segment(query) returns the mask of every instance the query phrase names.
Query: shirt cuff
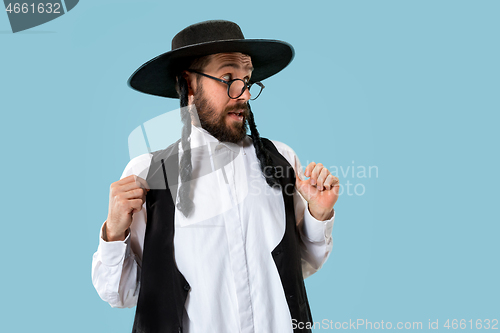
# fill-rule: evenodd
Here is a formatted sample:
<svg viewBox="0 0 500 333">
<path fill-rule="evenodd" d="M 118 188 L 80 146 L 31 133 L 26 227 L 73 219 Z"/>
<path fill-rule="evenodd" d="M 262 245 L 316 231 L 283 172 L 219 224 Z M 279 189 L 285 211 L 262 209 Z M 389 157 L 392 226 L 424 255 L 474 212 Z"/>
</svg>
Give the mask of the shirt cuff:
<svg viewBox="0 0 500 333">
<path fill-rule="evenodd" d="M 101 228 L 99 245 L 98 247 L 98 251 L 100 255 L 102 264 L 108 266 L 112 266 L 120 264 L 124 259 L 130 256 L 130 231 L 124 241 L 105 241 L 103 238 L 104 223 Z"/>
<path fill-rule="evenodd" d="M 325 242 L 325 240 L 331 237 L 332 230 L 335 216 L 335 209 L 333 216 L 329 219 L 324 221 L 320 221 L 313 217 L 310 213 L 307 205 L 306 209 L 305 207 L 304 218 L 303 233 L 306 238 L 313 242 Z"/>
</svg>

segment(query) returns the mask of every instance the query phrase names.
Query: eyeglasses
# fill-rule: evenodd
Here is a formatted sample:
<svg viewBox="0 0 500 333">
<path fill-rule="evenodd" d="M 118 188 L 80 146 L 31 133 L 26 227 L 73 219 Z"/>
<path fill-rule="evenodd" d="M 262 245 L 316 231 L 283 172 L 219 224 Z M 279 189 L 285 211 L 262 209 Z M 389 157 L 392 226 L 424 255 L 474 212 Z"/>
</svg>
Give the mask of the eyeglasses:
<svg viewBox="0 0 500 333">
<path fill-rule="evenodd" d="M 193 70 L 187 70 L 189 71 L 226 84 L 228 85 L 227 91 L 228 95 L 231 99 L 236 99 L 240 97 L 245 91 L 247 88 L 249 91 L 251 96 L 257 96 L 249 99 L 254 100 L 258 98 L 265 87 L 261 82 L 256 82 L 248 83 L 241 79 L 235 79 L 227 81 L 211 76 L 210 75 Z"/>
</svg>

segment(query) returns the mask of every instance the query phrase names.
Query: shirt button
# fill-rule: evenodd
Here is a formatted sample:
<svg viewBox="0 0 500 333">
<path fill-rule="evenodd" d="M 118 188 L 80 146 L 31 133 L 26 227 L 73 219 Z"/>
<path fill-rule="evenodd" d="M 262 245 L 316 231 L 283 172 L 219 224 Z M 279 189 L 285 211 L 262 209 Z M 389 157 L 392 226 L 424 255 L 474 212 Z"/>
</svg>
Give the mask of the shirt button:
<svg viewBox="0 0 500 333">
<path fill-rule="evenodd" d="M 184 286 L 184 290 L 189 291 L 190 289 L 190 285 L 189 284 L 185 284 Z"/>
</svg>

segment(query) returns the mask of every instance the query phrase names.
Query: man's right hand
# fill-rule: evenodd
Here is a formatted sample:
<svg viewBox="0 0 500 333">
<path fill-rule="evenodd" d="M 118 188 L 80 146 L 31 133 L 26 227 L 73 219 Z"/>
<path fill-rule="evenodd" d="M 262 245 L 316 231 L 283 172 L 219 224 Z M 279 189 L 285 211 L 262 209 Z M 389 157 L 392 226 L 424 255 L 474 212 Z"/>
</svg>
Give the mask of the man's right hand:
<svg viewBox="0 0 500 333">
<path fill-rule="evenodd" d="M 108 216 L 105 225 L 105 241 L 123 241 L 126 237 L 126 233 L 132 222 L 132 218 L 133 214 L 141 210 L 146 198 L 146 194 L 150 189 L 146 181 L 143 179 L 135 175 L 131 175 L 111 184 L 110 189 L 110 194 Z"/>
</svg>

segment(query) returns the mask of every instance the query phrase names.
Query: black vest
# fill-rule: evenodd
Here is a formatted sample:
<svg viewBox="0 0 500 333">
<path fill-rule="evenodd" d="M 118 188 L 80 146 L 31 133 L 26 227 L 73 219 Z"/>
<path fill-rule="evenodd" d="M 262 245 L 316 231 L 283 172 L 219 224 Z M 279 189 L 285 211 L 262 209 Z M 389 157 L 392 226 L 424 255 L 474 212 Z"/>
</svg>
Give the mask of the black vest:
<svg viewBox="0 0 500 333">
<path fill-rule="evenodd" d="M 133 329 L 133 333 L 177 333 L 182 332 L 182 318 L 184 310 L 184 305 L 190 288 L 189 284 L 176 266 L 174 252 L 174 224 L 175 208 L 174 204 L 178 177 L 178 148 L 179 140 L 166 149 L 154 152 L 148 174 L 146 179 L 151 189 L 146 196 L 147 223 L 144 241 L 140 290 Z M 301 239 L 297 228 L 294 210 L 293 195 L 295 180 L 295 174 L 289 163 L 278 151 L 272 142 L 263 138 L 263 143 L 270 153 L 274 165 L 283 167 L 283 170 L 287 170 L 279 180 L 281 185 L 286 213 L 286 226 L 283 238 L 272 252 L 272 256 L 278 270 L 292 319 L 298 323 L 312 323 L 312 318 L 308 302 L 302 274 L 300 247 Z M 301 329 L 296 328 L 293 332 L 312 332 L 308 329 Z M 169 189 L 169 184 L 176 184 Z"/>
</svg>

